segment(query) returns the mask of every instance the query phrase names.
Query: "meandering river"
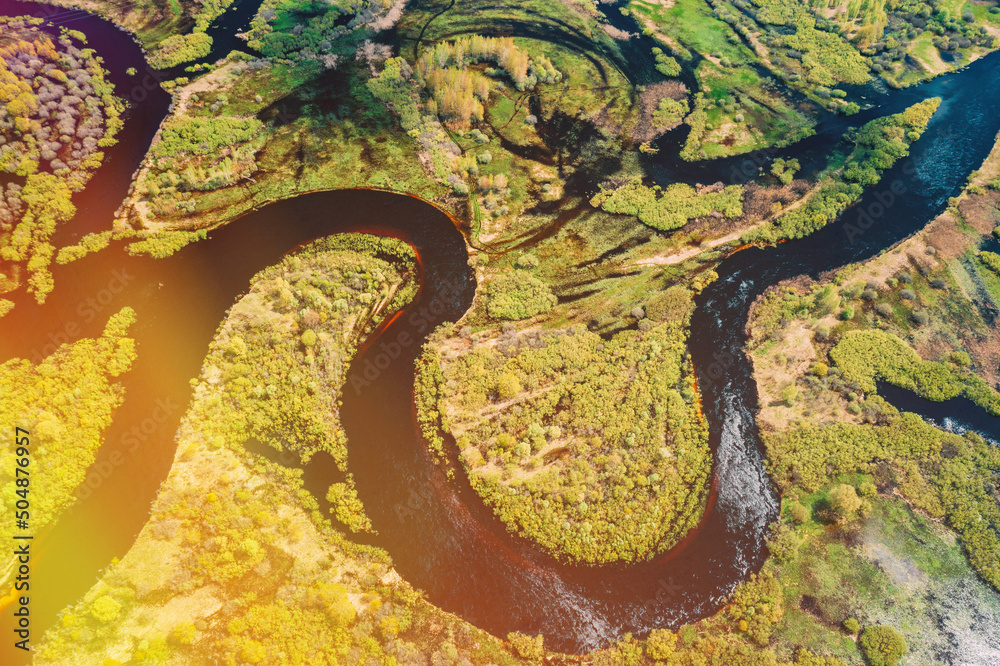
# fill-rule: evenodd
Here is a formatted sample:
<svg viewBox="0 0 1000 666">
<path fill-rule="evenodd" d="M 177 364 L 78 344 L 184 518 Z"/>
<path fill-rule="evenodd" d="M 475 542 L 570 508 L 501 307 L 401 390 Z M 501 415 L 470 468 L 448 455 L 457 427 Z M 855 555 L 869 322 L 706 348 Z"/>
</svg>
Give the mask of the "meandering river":
<svg viewBox="0 0 1000 666">
<path fill-rule="evenodd" d="M 439 606 L 501 637 L 510 631 L 545 634 L 547 647 L 570 652 L 590 651 L 627 632 L 642 634 L 657 626 L 675 626 L 718 610 L 729 591 L 763 563 L 767 525 L 774 519 L 779 501 L 765 470 L 754 416 L 758 401 L 751 366 L 743 351 L 748 310 L 756 296 L 778 281 L 802 274 L 813 275 L 872 256 L 917 230 L 938 214 L 989 152 L 1000 124 L 1000 57 L 993 54 L 958 72 L 910 89 L 876 94 L 870 116 L 894 112 L 925 98 L 939 95 L 944 101 L 925 133 L 905 158 L 839 220 L 806 239 L 732 254 L 718 268 L 719 278 L 699 295 L 690 339 L 715 455 L 712 500 L 701 525 L 684 543 L 651 562 L 627 566 L 577 567 L 557 563 L 509 534 L 464 483 L 447 482 L 422 445 L 412 410 L 413 364 L 420 342 L 393 347 L 403 333 L 419 340 L 437 323 L 457 320 L 470 306 L 475 287 L 462 234 L 443 212 L 413 197 L 361 189 L 307 194 L 251 212 L 166 260 L 130 257 L 120 244 L 54 271 L 56 289 L 43 307 L 20 297 L 13 312 L 0 320 L 1 360 L 19 356 L 35 360 L 66 340 L 99 334 L 108 316 L 127 304 L 137 311 L 138 360 L 125 378 L 127 394 L 78 503 L 50 533 L 39 536 L 32 574 L 38 585 L 33 601 L 35 641 L 60 609 L 80 598 L 112 557 L 124 555 L 148 517 L 149 508 L 174 456 L 173 436 L 209 343 L 228 308 L 247 288 L 250 277 L 306 241 L 336 232 L 361 231 L 396 236 L 413 244 L 421 259 L 421 292 L 399 317 L 374 333 L 352 363 L 343 397 L 342 418 L 349 440 L 349 466 L 378 535 L 370 541 L 388 551 L 401 575 Z M 101 19 L 69 15 L 104 57 L 116 87 L 132 101 L 122 138 L 79 201 L 79 218 L 56 239 L 62 245 L 86 231 L 106 228 L 170 101 L 155 85 L 143 87 L 144 60 L 133 39 Z M 318 455 L 305 472 L 308 486 L 322 489 L 334 473 L 330 460 Z M 52 7 L 0 0 L 0 13 L 52 15 Z M 831 145 L 840 133 L 820 133 L 803 146 L 782 150 L 786 156 Z M 395 357 L 370 383 L 364 371 L 384 352 Z M 3 663 L 24 659 L 4 644 Z M 724 171 L 739 162 L 732 160 L 703 168 Z M 367 380 L 359 391 L 352 390 L 354 376 Z M 123 72 L 134 65 L 140 72 L 138 79 Z M 681 167 L 663 164 L 661 174 Z"/>
</svg>

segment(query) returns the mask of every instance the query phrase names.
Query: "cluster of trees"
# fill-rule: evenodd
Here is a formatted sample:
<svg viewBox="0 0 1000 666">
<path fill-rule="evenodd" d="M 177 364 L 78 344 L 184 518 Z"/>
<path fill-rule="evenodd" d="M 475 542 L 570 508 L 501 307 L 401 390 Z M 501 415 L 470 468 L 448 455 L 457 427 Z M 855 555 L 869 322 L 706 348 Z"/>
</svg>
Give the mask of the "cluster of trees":
<svg viewBox="0 0 1000 666">
<path fill-rule="evenodd" d="M 723 2 L 713 0 L 716 12 L 747 40 L 754 34 L 775 56 L 771 62 L 793 85 L 800 81 L 811 86 L 807 91 L 819 97 L 821 102 L 844 108 L 843 102 L 831 97 L 827 88 L 837 82 L 864 83 L 872 72 L 894 76 L 907 67 L 906 61 L 908 47 L 923 34 L 932 32 L 934 46 L 943 52 L 972 47 L 996 48 L 996 40 L 984 26 L 977 25 L 972 14 L 959 17 L 934 0 L 906 0 L 898 2 L 851 0 L 846 11 L 830 16 L 828 3 L 803 4 L 790 0 L 737 0 L 732 5 L 741 12 L 734 16 Z"/>
<path fill-rule="evenodd" d="M 334 0 L 304 4 L 295 0 L 265 0 L 252 21 L 248 34 L 248 45 L 270 58 L 297 60 L 315 60 L 327 67 L 335 66 L 344 57 L 364 59 L 365 50 L 371 48 L 371 43 L 366 44 L 366 39 L 381 31 L 391 28 L 399 19 L 402 13 L 402 5 L 382 0 Z"/>
<path fill-rule="evenodd" d="M 771 165 L 771 174 L 778 178 L 781 183 L 785 185 L 790 184 L 801 167 L 797 159 L 790 159 L 786 160 L 782 158 L 776 158 Z"/>
<path fill-rule="evenodd" d="M 858 130 L 853 138 L 856 148 L 852 153 L 844 170 L 844 178 L 868 186 L 876 184 L 882 172 L 891 167 L 899 159 L 907 155 L 910 144 L 918 139 L 940 104 L 940 98 L 931 98 L 910 107 L 903 112 L 871 121 Z"/>
<path fill-rule="evenodd" d="M 510 529 L 560 557 L 579 562 L 596 563 L 647 559 L 678 541 L 701 519 L 711 464 L 706 423 L 698 409 L 692 373 L 685 356 L 685 317 L 636 331 L 623 331 L 607 342 L 582 326 L 553 332 L 530 331 L 519 334 L 513 329 L 492 341 L 479 341 L 468 352 L 444 358 L 430 346 L 418 366 L 417 405 L 423 430 L 441 458 L 444 451 L 442 433 L 454 437 L 461 463 L 472 485 Z"/>
<path fill-rule="evenodd" d="M 194 204 L 190 192 L 213 190 L 231 185 L 250 176 L 257 171 L 256 155 L 266 140 L 262 122 L 256 118 L 204 117 L 172 117 L 165 122 L 159 134 L 159 139 L 151 148 L 146 162 L 149 168 L 142 174 L 136 188 L 157 212 L 168 213 L 179 209 L 192 212 Z"/>
<path fill-rule="evenodd" d="M 856 146 L 848 158 L 843 170 L 843 181 L 830 180 L 819 188 L 803 205 L 779 217 L 773 224 L 758 230 L 747 236 L 745 240 L 752 241 L 774 242 L 783 238 L 801 238 L 824 226 L 860 197 L 864 186 L 877 183 L 882 173 L 908 154 L 909 145 L 918 139 L 940 103 L 940 98 L 930 98 L 912 106 L 903 112 L 871 121 L 858 130 L 853 136 Z"/>
<path fill-rule="evenodd" d="M 663 50 L 655 46 L 652 50 L 655 60 L 656 69 L 662 74 L 667 77 L 675 77 L 679 75 L 681 71 L 680 65 L 675 58 L 666 54 Z"/>
<path fill-rule="evenodd" d="M 557 298 L 546 284 L 526 270 L 518 270 L 500 275 L 488 282 L 484 290 L 486 302 L 486 311 L 491 318 L 499 320 L 516 320 L 525 319 L 546 312 L 556 305 Z"/>
<path fill-rule="evenodd" d="M 42 20 L 25 17 L 0 17 L 6 38 L 0 48 L 0 102 L 6 110 L 0 117 L 0 171 L 25 178 L 6 183 L 0 190 L 0 230 L 10 241 L 2 251 L 3 260 L 27 264 L 28 288 L 41 303 L 53 286 L 49 268 L 56 249 L 48 242 L 58 225 L 71 219 L 76 212 L 71 200 L 73 192 L 81 191 L 105 156 L 100 149 L 115 144 L 115 135 L 121 128 L 122 102 L 114 97 L 112 85 L 106 80 L 102 62 L 93 50 L 77 46 L 84 38 L 81 33 L 64 29 L 56 39 L 41 29 Z"/>
<path fill-rule="evenodd" d="M 544 55 L 533 59 L 523 50 L 514 45 L 513 38 L 473 36 L 461 37 L 451 42 L 440 42 L 423 53 L 417 61 L 414 70 L 417 82 L 429 92 L 430 99 L 424 104 L 428 111 L 438 115 L 446 122 L 460 128 L 466 128 L 472 120 L 482 120 L 484 113 L 483 102 L 488 99 L 492 85 L 492 77 L 506 75 L 518 90 L 532 89 L 538 82 L 551 83 L 561 80 L 562 75 Z M 489 77 L 469 66 L 484 62 L 493 63 L 498 68 L 486 70 Z"/>
<path fill-rule="evenodd" d="M 694 109 L 685 119 L 685 123 L 691 128 L 680 154 L 681 158 L 688 161 L 695 161 L 702 158 L 701 147 L 708 128 L 708 117 L 707 108 L 709 101 L 702 92 L 697 92 L 694 98 Z"/>
<path fill-rule="evenodd" d="M 0 427 L 10 435 L 0 453 L 0 501 L 9 520 L 0 525 L 0 536 L 10 541 L 14 533 L 17 502 L 26 499 L 30 505 L 30 526 L 35 533 L 44 532 L 74 503 L 76 489 L 80 486 L 102 443 L 103 431 L 110 425 L 114 413 L 124 398 L 124 388 L 114 380 L 129 369 L 136 356 L 134 342 L 126 333 L 135 320 L 135 314 L 129 307 L 110 317 L 100 338 L 85 338 L 63 345 L 37 365 L 25 359 L 12 359 L 0 365 Z M 29 431 L 29 477 L 15 476 L 16 460 L 26 456 L 18 453 L 14 436 L 15 426 Z M 25 486 L 24 478 L 30 478 L 30 484 Z"/>
<path fill-rule="evenodd" d="M 209 54 L 213 42 L 212 37 L 196 28 L 194 32 L 184 35 L 175 34 L 168 37 L 158 44 L 158 48 L 150 55 L 149 60 L 151 66 L 158 69 L 172 68 L 185 62 L 189 62 L 203 58 Z"/>
<path fill-rule="evenodd" d="M 809 425 L 782 432 L 764 434 L 769 466 L 776 480 L 785 488 L 799 488 L 812 492 L 833 482 L 839 475 L 858 472 L 872 473 L 883 461 L 898 470 L 899 490 L 907 499 L 933 516 L 943 516 L 960 535 L 973 567 L 995 587 L 1000 588 L 1000 507 L 996 498 L 1000 487 L 993 471 L 1000 468 L 1000 451 L 970 432 L 963 437 L 939 430 L 914 414 L 894 414 L 891 407 L 885 406 L 887 417 L 882 425 L 840 423 L 823 426 Z"/>
<path fill-rule="evenodd" d="M 1000 254 L 988 251 L 983 251 L 979 253 L 979 260 L 988 268 L 998 275 L 1000 275 Z"/>
<path fill-rule="evenodd" d="M 662 190 L 659 186 L 648 187 L 639 182 L 634 181 L 615 189 L 603 189 L 590 200 L 591 205 L 612 213 L 636 216 L 642 222 L 658 230 L 667 231 L 680 228 L 693 219 L 705 216 L 717 211 L 730 219 L 743 215 L 743 187 L 738 185 L 727 186 L 721 190 L 698 193 L 693 186 L 682 183 L 675 183 Z"/>
<path fill-rule="evenodd" d="M 951 363 L 922 360 L 912 348 L 896 336 L 881 330 L 853 330 L 844 334 L 830 353 L 831 358 L 841 370 L 845 378 L 856 383 L 866 392 L 874 393 L 876 389 L 875 379 L 880 378 L 892 384 L 912 391 L 930 400 L 940 401 L 952 398 L 964 393 L 994 415 L 1000 415 L 1000 393 L 994 390 L 983 380 L 970 372 Z"/>
<path fill-rule="evenodd" d="M 713 14 L 733 27 L 735 31 L 750 44 L 752 38 L 764 44 L 775 56 L 784 54 L 784 58 L 774 57 L 771 62 L 791 82 L 806 86 L 809 93 L 816 86 L 829 86 L 839 82 L 859 84 L 870 80 L 870 70 L 867 60 L 846 38 L 845 34 L 835 23 L 820 16 L 820 9 L 794 0 L 736 0 L 731 6 L 718 0 L 713 0 Z"/>
<path fill-rule="evenodd" d="M 676 100 L 668 97 L 660 100 L 658 105 L 652 116 L 652 123 L 655 128 L 671 128 L 679 124 L 689 111 L 689 106 L 686 99 Z"/>
<path fill-rule="evenodd" d="M 414 253 L 410 246 L 396 239 L 350 234 L 320 240 L 253 277 L 250 293 L 235 304 L 210 347 L 205 366 L 222 380 L 218 384 L 202 381 L 195 390 L 201 406 L 188 416 L 205 439 L 240 450 L 247 440 L 257 440 L 280 452 L 288 450 L 305 463 L 318 451 L 329 452 L 342 472 L 347 473 L 346 438 L 339 424 L 338 399 L 346 369 L 357 343 L 384 317 L 408 302 L 414 293 L 413 272 Z M 350 474 L 342 484 L 330 490 L 334 513 L 352 527 L 365 528 L 370 524 L 360 513 Z"/>
</svg>

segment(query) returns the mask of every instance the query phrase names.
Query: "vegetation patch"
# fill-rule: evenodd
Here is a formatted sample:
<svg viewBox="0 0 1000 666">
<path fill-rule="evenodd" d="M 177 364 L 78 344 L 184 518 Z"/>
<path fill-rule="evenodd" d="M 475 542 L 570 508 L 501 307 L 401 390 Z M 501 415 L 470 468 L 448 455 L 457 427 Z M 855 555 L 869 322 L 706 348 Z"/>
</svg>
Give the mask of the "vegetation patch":
<svg viewBox="0 0 1000 666">
<path fill-rule="evenodd" d="M 101 149 L 116 144 L 115 136 L 121 128 L 122 101 L 114 96 L 113 86 L 104 78 L 106 73 L 93 49 L 81 47 L 87 40 L 81 32 L 62 28 L 57 38 L 41 29 L 42 20 L 28 17 L 0 17 L 0 103 L 6 108 L 0 119 L 0 171 L 15 176 L 0 186 L 0 259 L 24 265 L 28 274 L 27 288 L 41 304 L 54 286 L 49 268 L 57 250 L 49 241 L 58 225 L 71 220 L 77 210 L 71 201 L 73 193 L 81 191 L 105 157 Z"/>
<path fill-rule="evenodd" d="M 617 188 L 603 189 L 589 201 L 593 205 L 611 213 L 633 215 L 646 224 L 658 230 L 667 231 L 680 228 L 690 220 L 717 212 L 730 219 L 743 215 L 743 186 L 733 185 L 722 188 L 699 192 L 692 186 L 682 183 L 676 183 L 662 189 L 658 186 L 648 187 L 638 182 L 632 182 Z"/>
<path fill-rule="evenodd" d="M 27 499 L 30 504 L 30 525 L 39 532 L 50 528 L 75 501 L 74 493 L 81 484 L 103 441 L 102 433 L 111 424 L 114 413 L 124 400 L 124 388 L 115 379 L 128 371 L 136 356 L 134 340 L 126 335 L 136 316 L 130 307 L 110 317 L 100 339 L 85 338 L 59 347 L 53 354 L 36 364 L 24 359 L 12 359 L 0 365 L 0 386 L 5 387 L 0 399 L 0 425 L 13 434 L 15 427 L 28 431 L 30 440 L 30 483 L 26 486 L 14 472 L 17 458 L 15 437 L 0 452 L 0 497 L 7 515 L 14 517 L 17 502 Z M 16 560 L 15 556 L 4 563 L 3 589 L 12 589 Z M 12 541 L 16 523 L 11 519 L 0 530 L 0 536 Z"/>
<path fill-rule="evenodd" d="M 418 414 L 428 442 L 442 460 L 449 458 L 442 434 L 454 438 L 461 464 L 475 489 L 512 530 L 560 557 L 591 564 L 647 559 L 676 543 L 696 524 L 702 515 L 711 461 L 707 443 L 707 425 L 699 410 L 692 372 L 684 354 L 686 317 L 615 335 L 609 342 L 581 327 L 566 330 L 510 332 L 493 339 L 467 342 L 461 351 L 444 355 L 432 344 L 418 365 Z"/>
</svg>

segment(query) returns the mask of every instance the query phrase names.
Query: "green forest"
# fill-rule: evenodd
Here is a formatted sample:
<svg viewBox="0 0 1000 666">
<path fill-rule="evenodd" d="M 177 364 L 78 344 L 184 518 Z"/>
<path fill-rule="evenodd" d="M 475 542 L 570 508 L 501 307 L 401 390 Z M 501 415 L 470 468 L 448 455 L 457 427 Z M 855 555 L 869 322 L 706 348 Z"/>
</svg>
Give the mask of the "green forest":
<svg viewBox="0 0 1000 666">
<path fill-rule="evenodd" d="M 590 564 L 647 559 L 677 542 L 699 521 L 704 507 L 711 460 L 707 444 L 707 424 L 702 416 L 690 364 L 685 360 L 685 328 L 690 301 L 685 301 L 669 320 L 637 331 L 621 332 L 608 341 L 580 327 L 570 329 L 513 331 L 473 342 L 462 353 L 445 359 L 432 345 L 418 364 L 417 413 L 429 445 L 446 462 L 453 442 L 463 470 L 476 490 L 510 529 L 558 556 Z"/>
</svg>

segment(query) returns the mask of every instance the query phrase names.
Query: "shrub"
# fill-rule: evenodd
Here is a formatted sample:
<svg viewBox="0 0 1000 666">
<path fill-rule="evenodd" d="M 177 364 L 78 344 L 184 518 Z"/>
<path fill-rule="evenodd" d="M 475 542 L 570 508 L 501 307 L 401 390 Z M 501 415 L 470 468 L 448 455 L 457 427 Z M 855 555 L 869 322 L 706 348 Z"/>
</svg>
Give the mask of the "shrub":
<svg viewBox="0 0 1000 666">
<path fill-rule="evenodd" d="M 891 317 L 893 314 L 893 309 L 889 304 L 885 303 L 881 303 L 876 306 L 876 310 L 878 314 L 884 317 Z"/>
<path fill-rule="evenodd" d="M 901 299 L 908 300 L 914 300 L 916 296 L 912 290 L 908 289 L 902 289 L 899 294 Z"/>
<path fill-rule="evenodd" d="M 896 666 L 907 649 L 904 638 L 892 627 L 881 625 L 865 627 L 860 637 L 859 643 L 870 666 Z"/>
<path fill-rule="evenodd" d="M 180 645 L 186 645 L 192 643 L 196 634 L 196 629 L 193 623 L 189 622 L 183 622 L 172 629 L 170 635 L 171 640 Z"/>
<path fill-rule="evenodd" d="M 848 618 L 843 624 L 845 630 L 850 634 L 857 634 L 860 630 L 860 625 L 858 621 L 854 618 Z"/>
<path fill-rule="evenodd" d="M 799 525 L 807 523 L 811 516 L 811 510 L 799 502 L 791 502 L 789 505 L 789 512 L 794 522 Z"/>
<path fill-rule="evenodd" d="M 106 595 L 95 600 L 90 610 L 90 614 L 101 623 L 106 624 L 117 618 L 122 605 L 112 597 Z"/>
<path fill-rule="evenodd" d="M 497 390 L 499 395 L 503 399 L 510 399 L 515 397 L 521 393 L 522 388 L 517 376 L 512 373 L 506 373 L 499 378 Z"/>
<path fill-rule="evenodd" d="M 916 311 L 911 314 L 911 320 L 915 323 L 919 325 L 926 325 L 929 321 L 929 316 L 925 312 L 921 311 Z"/>
<path fill-rule="evenodd" d="M 979 256 L 980 259 L 985 266 L 994 272 L 1000 275 L 1000 256 L 996 253 L 988 251 L 982 251 Z"/>
<path fill-rule="evenodd" d="M 516 270 L 510 273 L 500 276 L 492 281 L 485 290 L 487 305 L 487 312 L 491 318 L 504 320 L 521 320 L 548 311 L 557 303 L 557 299 L 546 284 L 523 270 Z"/>
<path fill-rule="evenodd" d="M 672 319 L 680 319 L 686 316 L 692 305 L 691 292 L 682 286 L 673 286 L 651 298 L 645 305 L 645 316 L 654 321 L 660 322 Z"/>
<path fill-rule="evenodd" d="M 543 645 L 544 639 L 541 634 L 534 637 L 529 636 L 516 632 L 512 632 L 507 635 L 507 639 L 514 653 L 521 658 L 534 663 L 540 663 L 546 654 Z"/>
<path fill-rule="evenodd" d="M 847 484 L 840 484 L 835 486 L 830 490 L 829 497 L 830 507 L 838 522 L 845 522 L 850 520 L 856 516 L 858 510 L 861 506 L 861 500 L 858 496 L 854 487 Z"/>
<path fill-rule="evenodd" d="M 646 649 L 647 655 L 654 660 L 667 660 L 675 651 L 678 639 L 677 635 L 665 629 L 654 629 L 650 634 L 647 640 Z"/>
<path fill-rule="evenodd" d="M 950 354 L 950 358 L 951 362 L 960 367 L 968 367 L 972 363 L 970 355 L 963 351 L 955 351 Z"/>
<path fill-rule="evenodd" d="M 677 125 L 689 111 L 689 106 L 686 100 L 675 100 L 671 98 L 663 98 L 660 101 L 656 110 L 653 114 L 651 121 L 653 126 L 657 128 L 668 128 Z"/>
</svg>

